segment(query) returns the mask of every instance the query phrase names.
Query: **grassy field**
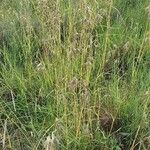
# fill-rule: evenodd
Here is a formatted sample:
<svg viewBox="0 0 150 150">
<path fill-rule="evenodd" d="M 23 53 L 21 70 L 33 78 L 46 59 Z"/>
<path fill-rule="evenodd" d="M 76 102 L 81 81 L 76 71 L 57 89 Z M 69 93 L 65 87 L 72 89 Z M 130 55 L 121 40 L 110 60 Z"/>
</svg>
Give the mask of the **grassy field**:
<svg viewBox="0 0 150 150">
<path fill-rule="evenodd" d="M 0 0 L 0 150 L 146 150 L 150 149 L 150 4 L 149 0 L 29 0 Z"/>
</svg>

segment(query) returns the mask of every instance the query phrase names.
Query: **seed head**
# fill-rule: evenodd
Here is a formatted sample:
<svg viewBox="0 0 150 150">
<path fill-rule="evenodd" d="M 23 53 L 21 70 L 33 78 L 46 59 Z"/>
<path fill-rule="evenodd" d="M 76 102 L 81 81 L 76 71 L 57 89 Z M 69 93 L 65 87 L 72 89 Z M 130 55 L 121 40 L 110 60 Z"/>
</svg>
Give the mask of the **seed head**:
<svg viewBox="0 0 150 150">
<path fill-rule="evenodd" d="M 47 138 L 45 142 L 44 141 L 44 146 L 45 150 L 57 150 L 59 145 L 59 141 L 55 135 L 54 133 L 57 132 L 55 131 L 57 130 L 53 131 L 51 137 L 49 136 L 47 136 Z"/>
<path fill-rule="evenodd" d="M 76 77 L 72 77 L 74 78 L 70 81 L 69 85 L 69 89 L 70 87 L 71 91 L 74 91 L 74 93 L 77 88 L 79 83 L 79 81 Z"/>
</svg>

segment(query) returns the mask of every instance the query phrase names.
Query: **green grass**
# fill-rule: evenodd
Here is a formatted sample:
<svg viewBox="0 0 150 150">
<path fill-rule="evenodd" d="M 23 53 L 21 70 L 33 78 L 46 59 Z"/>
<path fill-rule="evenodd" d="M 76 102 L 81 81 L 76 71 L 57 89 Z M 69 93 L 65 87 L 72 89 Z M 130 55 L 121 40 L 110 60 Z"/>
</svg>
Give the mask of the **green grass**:
<svg viewBox="0 0 150 150">
<path fill-rule="evenodd" d="M 150 34 L 150 10 L 145 9 L 149 4 L 149 0 L 113 0 L 107 1 L 97 0 L 58 0 L 54 1 L 42 0 L 1 0 L 0 3 L 0 149 L 11 150 L 84 150 L 148 150 L 150 147 L 150 64 Z M 113 55 L 117 52 L 116 58 Z"/>
</svg>

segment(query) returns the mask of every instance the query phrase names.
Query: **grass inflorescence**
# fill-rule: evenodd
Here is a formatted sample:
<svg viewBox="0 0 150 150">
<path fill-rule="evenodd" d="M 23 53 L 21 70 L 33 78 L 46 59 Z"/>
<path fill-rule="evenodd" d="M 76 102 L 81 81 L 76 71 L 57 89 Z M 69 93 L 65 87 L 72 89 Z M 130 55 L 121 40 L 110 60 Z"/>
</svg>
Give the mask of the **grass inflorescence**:
<svg viewBox="0 0 150 150">
<path fill-rule="evenodd" d="M 86 150 L 90 149 L 95 150 L 150 150 L 150 61 L 150 6 L 148 0 L 77 0 L 2 0 L 0 2 L 0 149 L 11 150 L 66 150 Z"/>
</svg>

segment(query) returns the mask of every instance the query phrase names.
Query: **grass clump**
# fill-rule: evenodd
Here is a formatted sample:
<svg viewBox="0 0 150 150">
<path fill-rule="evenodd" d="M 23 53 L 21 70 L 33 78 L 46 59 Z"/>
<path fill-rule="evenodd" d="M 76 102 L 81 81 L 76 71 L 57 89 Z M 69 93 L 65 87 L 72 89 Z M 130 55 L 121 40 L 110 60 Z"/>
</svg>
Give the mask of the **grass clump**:
<svg viewBox="0 0 150 150">
<path fill-rule="evenodd" d="M 132 150 L 137 149 L 146 150 L 150 148 L 150 118 L 149 114 L 150 98 L 150 62 L 149 39 L 150 11 L 148 0 L 139 1 L 130 1 L 117 0 L 104 1 L 88 0 L 84 1 L 80 0 L 75 1 L 71 0 L 56 1 L 40 0 L 15 0 L 11 1 L 3 0 L 0 3 L 0 111 L 0 149 L 25 150 L 38 150 L 77 149 L 84 150 L 88 149 L 99 150 L 103 149 Z"/>
</svg>

